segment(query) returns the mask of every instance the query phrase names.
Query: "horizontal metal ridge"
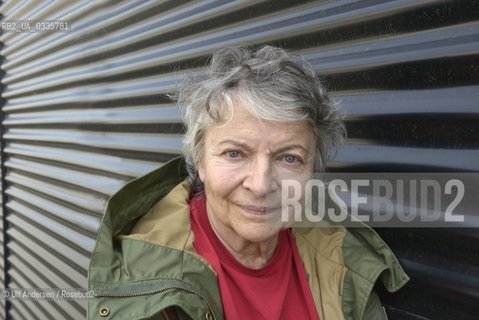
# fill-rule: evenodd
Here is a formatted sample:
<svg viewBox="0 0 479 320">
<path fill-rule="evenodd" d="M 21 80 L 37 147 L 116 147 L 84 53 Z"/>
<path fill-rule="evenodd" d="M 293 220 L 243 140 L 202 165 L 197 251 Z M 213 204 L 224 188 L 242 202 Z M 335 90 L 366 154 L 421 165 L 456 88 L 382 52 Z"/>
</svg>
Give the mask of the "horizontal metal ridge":
<svg viewBox="0 0 479 320">
<path fill-rule="evenodd" d="M 96 194 L 89 193 L 53 183 L 39 179 L 34 178 L 24 175 L 19 172 L 11 172 L 6 179 L 12 185 L 20 186 L 26 188 L 32 189 L 39 193 L 44 194 L 52 198 L 58 199 L 71 205 L 77 207 L 100 214 L 104 207 L 106 201 L 106 197 L 102 197 Z"/>
<path fill-rule="evenodd" d="M 181 115 L 180 110 L 176 105 L 168 104 L 170 105 L 152 106 L 146 106 L 94 109 L 73 109 L 65 110 L 13 113 L 7 116 L 3 123 L 7 127 L 26 125 L 48 125 L 78 123 L 99 124 L 135 124 L 139 125 L 144 124 L 171 123 L 181 123 Z"/>
<path fill-rule="evenodd" d="M 440 58 L 479 54 L 479 22 L 468 23 L 392 37 L 379 40 L 378 39 L 338 47 L 327 50 L 322 49 L 317 52 L 308 54 L 304 56 L 322 75 L 333 73 L 351 72 L 386 65 Z"/>
<path fill-rule="evenodd" d="M 426 286 L 426 291 L 433 291 L 437 294 L 441 294 L 451 299 L 456 299 L 469 301 L 471 303 L 475 303 L 479 297 L 479 275 L 468 275 L 432 265 L 428 263 L 422 263 L 415 261 L 405 259 L 401 259 L 401 262 L 417 283 L 416 285 L 422 284 Z"/>
<path fill-rule="evenodd" d="M 180 153 L 182 148 L 182 136 L 176 135 L 141 133 L 112 133 L 88 131 L 60 129 L 10 129 L 4 136 L 5 139 L 10 140 L 38 141 L 62 143 L 77 145 L 84 145 L 92 147 L 103 148 L 152 152 L 161 152 L 175 154 Z"/>
<path fill-rule="evenodd" d="M 82 86 L 59 90 L 53 93 L 45 93 L 23 98 L 15 98 L 5 104 L 4 111 L 8 112 L 30 108 L 60 105 L 65 105 L 72 103 L 83 107 L 103 101 L 107 101 L 125 99 L 131 100 L 134 98 L 138 99 L 144 96 L 155 96 L 173 91 L 180 83 L 184 79 L 174 75 L 164 77 L 151 77 L 135 80 L 134 82 L 125 80 L 99 86 L 95 85 Z M 10 98 L 6 92 L 5 98 Z"/>
<path fill-rule="evenodd" d="M 49 233 L 37 227 L 23 219 L 21 215 L 10 215 L 8 218 L 9 223 L 11 223 L 13 228 L 19 229 L 23 232 L 28 234 L 34 241 L 41 241 L 45 244 L 51 246 L 56 255 L 60 256 L 62 261 L 63 261 L 86 279 L 87 272 L 90 260 L 89 257 L 79 252 L 61 241 L 56 237 Z M 80 282 L 79 288 L 84 286 L 85 282 Z M 77 278 L 77 283 L 80 278 Z"/>
<path fill-rule="evenodd" d="M 435 169 L 449 169 L 452 171 L 479 171 L 479 165 L 477 161 L 479 154 L 479 150 L 438 149 L 418 148 L 383 146 L 374 144 L 370 144 L 366 141 L 354 140 L 350 139 L 346 145 L 339 150 L 337 155 L 331 163 L 330 167 L 345 167 L 352 164 L 383 165 L 389 165 L 390 167 L 395 165 L 408 166 L 426 167 L 430 168 L 433 173 Z M 460 157 L 457 156 L 460 152 Z"/>
<path fill-rule="evenodd" d="M 35 207 L 48 213 L 63 223 L 71 225 L 79 229 L 90 232 L 93 238 L 98 229 L 99 219 L 90 215 L 73 210 L 65 206 L 63 206 L 45 198 L 34 194 L 34 193 L 23 190 L 17 187 L 12 186 L 6 191 L 12 198 L 21 199 L 29 199 L 29 203 Z"/>
<path fill-rule="evenodd" d="M 87 152 L 57 147 L 57 148 L 30 145 L 15 143 L 10 143 L 5 152 L 12 156 L 25 156 L 34 159 L 53 161 L 56 163 L 61 162 L 70 165 L 78 166 L 80 172 L 82 167 L 100 171 L 106 172 L 120 176 L 136 177 L 151 171 L 161 165 L 162 163 L 122 158 L 116 156 L 112 156 L 91 152 Z"/>
<path fill-rule="evenodd" d="M 7 205 L 8 209 L 12 210 L 12 214 L 17 214 L 31 223 L 34 223 L 45 230 L 46 230 L 56 237 L 62 238 L 65 243 L 87 256 L 92 252 L 95 244 L 95 240 L 74 229 L 68 227 L 44 215 L 39 214 L 30 208 L 16 201 L 10 201 Z"/>
<path fill-rule="evenodd" d="M 12 158 L 6 163 L 6 167 L 13 170 L 15 169 L 27 173 L 46 178 L 59 184 L 70 185 L 97 192 L 98 194 L 110 195 L 116 191 L 129 180 L 114 178 L 104 176 L 100 176 L 96 174 L 81 172 L 72 168 L 61 168 L 52 164 L 47 164 L 16 158 Z"/>
<path fill-rule="evenodd" d="M 479 117 L 479 110 L 477 107 L 477 102 L 479 98 L 479 86 L 468 86 L 464 87 L 442 88 L 419 90 L 381 91 L 368 90 L 353 92 L 340 92 L 336 93 L 335 97 L 340 103 L 347 115 L 347 120 L 359 120 L 371 116 L 378 117 L 387 115 L 390 116 L 410 115 L 413 117 L 419 114 L 425 114 L 432 115 L 436 114 L 457 115 L 463 114 L 467 116 Z"/>
<path fill-rule="evenodd" d="M 60 259 L 56 255 L 52 254 L 54 250 L 47 250 L 41 245 L 42 239 L 30 239 L 20 232 L 16 228 L 12 228 L 8 233 L 13 241 L 21 243 L 24 248 L 26 248 L 43 260 L 39 263 L 38 259 L 32 258 L 38 260 L 31 264 L 39 267 L 31 271 L 33 271 L 46 277 L 50 280 L 55 282 L 57 287 L 62 289 L 75 288 L 82 288 L 86 280 L 86 275 L 80 273 L 66 264 Z M 52 286 L 50 285 L 44 288 L 52 288 Z"/>
</svg>

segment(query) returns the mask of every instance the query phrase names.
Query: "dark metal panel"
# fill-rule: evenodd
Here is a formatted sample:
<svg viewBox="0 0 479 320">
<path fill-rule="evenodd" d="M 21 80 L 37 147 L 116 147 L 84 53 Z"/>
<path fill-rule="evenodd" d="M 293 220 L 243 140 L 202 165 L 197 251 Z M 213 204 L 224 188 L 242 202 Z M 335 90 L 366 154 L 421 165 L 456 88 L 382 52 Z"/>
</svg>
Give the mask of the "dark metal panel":
<svg viewBox="0 0 479 320">
<path fill-rule="evenodd" d="M 439 115 L 451 116 L 458 115 L 477 119 L 479 112 L 477 106 L 479 86 L 467 86 L 465 87 L 442 88 L 419 90 L 401 90 L 391 91 L 367 90 L 347 93 L 347 91 L 339 92 L 336 96 L 342 103 L 343 109 L 347 112 L 349 121 L 356 120 L 367 120 L 368 117 L 391 116 L 401 116 L 418 117 L 422 115 L 434 116 Z"/>
<path fill-rule="evenodd" d="M 378 67 L 386 65 L 403 63 L 412 61 L 417 62 L 439 58 L 474 55 L 479 53 L 478 45 L 479 41 L 478 21 L 468 23 L 429 30 L 379 40 L 377 39 L 347 45 L 319 51 L 313 55 L 309 54 L 304 56 L 307 60 L 318 66 L 318 71 L 322 74 L 351 72 Z"/>
<path fill-rule="evenodd" d="M 383 302 L 395 307 L 393 313 L 397 319 L 401 319 L 402 311 L 408 311 L 412 314 L 422 315 L 427 319 L 475 319 L 477 311 L 477 301 L 479 294 L 479 286 L 477 282 L 479 271 L 477 262 L 479 258 L 478 234 L 477 229 L 459 229 L 454 231 L 441 229 L 404 229 L 400 230 L 378 229 L 381 235 L 398 254 L 401 262 L 406 268 L 412 280 L 404 289 L 394 295 L 382 293 Z"/>
<path fill-rule="evenodd" d="M 72 286 L 85 281 L 88 260 L 106 199 L 129 180 L 149 171 L 180 153 L 182 126 L 179 113 L 167 95 L 190 71 L 197 72 L 214 50 L 228 45 L 271 43 L 303 54 L 326 81 L 347 112 L 348 140 L 328 169 L 339 171 L 478 171 L 478 86 L 479 72 L 478 1 L 349 0 L 327 1 L 279 1 L 5 1 L 0 8 L 3 19 L 66 19 L 72 27 L 72 32 L 6 33 L 0 34 L 2 65 L 4 146 L 2 152 L 5 158 L 2 192 L 6 197 L 7 267 L 9 287 Z M 426 231 L 378 230 L 398 254 L 413 277 L 412 283 L 397 295 L 381 294 L 392 319 L 474 319 L 478 312 L 474 278 L 479 276 L 477 269 L 479 236 L 475 229 Z M 50 302 L 14 301 L 10 314 L 15 318 L 83 318 L 86 311 L 81 302 L 61 301 Z M 45 281 L 52 260 L 60 272 Z M 467 281 L 470 290 L 454 289 Z M 33 273 L 30 268 L 38 264 L 39 268 Z"/>
<path fill-rule="evenodd" d="M 375 144 L 375 141 L 362 140 L 358 139 L 355 141 L 350 138 L 350 142 L 341 148 L 330 167 L 335 167 L 346 168 L 352 166 L 362 166 L 368 169 L 398 169 L 395 171 L 417 171 L 417 169 L 433 171 L 479 171 L 478 155 L 478 151 L 473 149 L 452 149 L 448 148 L 440 149 L 428 148 L 430 149 L 396 146 L 383 146 Z M 457 156 L 460 151 L 461 157 Z"/>
</svg>

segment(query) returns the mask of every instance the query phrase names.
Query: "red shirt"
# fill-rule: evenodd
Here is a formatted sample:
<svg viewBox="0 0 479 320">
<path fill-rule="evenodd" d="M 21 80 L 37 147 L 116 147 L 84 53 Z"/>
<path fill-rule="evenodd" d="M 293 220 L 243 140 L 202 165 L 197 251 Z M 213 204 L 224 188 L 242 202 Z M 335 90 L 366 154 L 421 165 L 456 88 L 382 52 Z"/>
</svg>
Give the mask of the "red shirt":
<svg viewBox="0 0 479 320">
<path fill-rule="evenodd" d="M 217 273 L 226 320 L 263 319 L 319 319 L 300 256 L 290 230 L 284 230 L 280 232 L 276 251 L 267 265 L 260 269 L 251 269 L 238 262 L 217 237 L 208 220 L 206 209 L 206 198 L 197 196 L 190 200 L 192 228 L 195 236 L 195 241 L 194 245 L 197 253 L 209 261 Z"/>
</svg>

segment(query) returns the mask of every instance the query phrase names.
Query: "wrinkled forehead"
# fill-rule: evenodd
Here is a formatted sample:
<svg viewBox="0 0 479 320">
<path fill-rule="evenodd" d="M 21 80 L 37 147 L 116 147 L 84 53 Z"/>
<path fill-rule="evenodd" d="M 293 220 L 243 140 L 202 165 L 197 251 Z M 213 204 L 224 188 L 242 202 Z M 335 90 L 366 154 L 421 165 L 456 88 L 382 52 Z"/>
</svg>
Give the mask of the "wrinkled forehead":
<svg viewBox="0 0 479 320">
<path fill-rule="evenodd" d="M 289 143 L 297 143 L 304 146 L 305 149 L 314 149 L 315 139 L 311 123 L 305 120 L 295 121 L 273 121 L 262 119 L 241 103 L 234 103 L 230 109 L 224 111 L 223 119 L 209 126 L 207 130 L 207 135 L 211 142 L 214 143 L 225 140 L 231 140 L 240 142 L 244 144 L 257 145 L 266 145 L 270 148 L 274 149 L 279 146 Z"/>
</svg>

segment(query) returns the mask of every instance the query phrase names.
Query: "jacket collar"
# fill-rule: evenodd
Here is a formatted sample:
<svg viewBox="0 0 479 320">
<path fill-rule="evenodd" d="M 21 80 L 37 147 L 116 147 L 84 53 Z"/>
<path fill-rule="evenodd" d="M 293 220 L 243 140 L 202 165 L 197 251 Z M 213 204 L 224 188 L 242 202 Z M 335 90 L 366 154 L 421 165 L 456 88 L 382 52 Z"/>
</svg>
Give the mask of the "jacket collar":
<svg viewBox="0 0 479 320">
<path fill-rule="evenodd" d="M 126 234 L 131 227 L 135 224 L 136 220 L 142 216 L 160 200 L 168 194 L 172 189 L 183 181 L 187 175 L 183 158 L 177 157 L 155 170 L 143 176 L 131 181 L 124 186 L 117 192 L 111 196 L 106 205 L 106 209 L 97 237 L 95 248 L 90 262 L 89 281 L 104 282 L 118 281 L 120 279 L 112 279 L 111 269 L 118 265 L 121 261 L 115 246 L 115 237 L 121 234 Z"/>
</svg>

